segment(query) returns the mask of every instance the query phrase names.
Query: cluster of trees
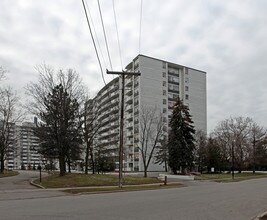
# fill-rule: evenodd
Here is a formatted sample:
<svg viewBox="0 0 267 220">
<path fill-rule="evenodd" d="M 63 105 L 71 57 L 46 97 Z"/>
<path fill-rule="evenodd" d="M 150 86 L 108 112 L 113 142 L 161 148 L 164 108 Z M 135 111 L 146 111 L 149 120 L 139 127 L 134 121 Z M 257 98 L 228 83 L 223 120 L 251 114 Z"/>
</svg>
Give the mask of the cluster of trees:
<svg viewBox="0 0 267 220">
<path fill-rule="evenodd" d="M 267 170 L 267 131 L 264 127 L 260 126 L 249 117 L 231 117 L 220 122 L 214 130 L 209 136 L 201 130 L 195 131 L 191 115 L 189 113 L 189 108 L 178 98 L 173 108 L 173 113 L 169 124 L 170 128 L 167 139 L 166 133 L 158 132 L 146 136 L 153 137 L 155 143 L 149 147 L 154 151 L 149 151 L 149 157 L 156 150 L 155 163 L 164 164 L 167 172 L 167 163 L 173 173 L 181 172 L 183 175 L 189 171 L 208 172 L 216 172 L 236 170 L 240 172 L 243 170 Z M 148 123 L 142 123 L 148 127 Z M 142 153 L 143 161 L 145 158 Z M 160 136 L 154 135 L 159 134 Z M 145 134 L 145 132 L 140 131 Z M 141 148 L 141 153 L 143 148 Z"/>
<path fill-rule="evenodd" d="M 27 87 L 28 95 L 32 97 L 29 110 L 41 120 L 35 129 L 35 135 L 40 139 L 40 153 L 46 158 L 52 160 L 56 159 L 59 161 L 60 175 L 65 175 L 66 171 L 71 172 L 72 165 L 77 161 L 84 162 L 85 173 L 88 174 L 88 166 L 92 168 L 93 174 L 96 172 L 102 172 L 114 170 L 115 166 L 114 162 L 108 158 L 106 152 L 102 151 L 95 151 L 98 147 L 93 145 L 93 141 L 96 134 L 102 124 L 98 119 L 98 113 L 91 114 L 92 102 L 88 97 L 85 87 L 82 83 L 81 79 L 77 73 L 71 69 L 65 70 L 59 70 L 56 74 L 51 67 L 43 65 L 36 69 L 39 71 L 39 81 L 30 83 Z M 85 158 L 82 158 L 82 152 L 85 152 Z"/>
<path fill-rule="evenodd" d="M 240 172 L 243 170 L 265 170 L 267 169 L 267 141 L 266 136 L 267 132 L 265 128 L 260 126 L 249 117 L 233 117 L 221 121 L 208 138 L 202 131 L 198 131 L 196 135 L 196 143 L 195 160 L 197 168 L 199 172 L 207 171 L 209 172 L 213 167 L 218 172 L 234 169 Z"/>
<path fill-rule="evenodd" d="M 167 127 L 166 120 L 163 120 L 162 114 L 155 109 L 147 108 L 142 107 L 140 115 L 140 136 L 139 149 L 141 153 L 144 170 L 144 177 L 146 177 L 148 168 L 153 157 L 155 158 L 155 163 L 164 164 L 165 172 L 170 167 L 173 173 L 180 171 L 185 174 L 189 170 L 193 169 L 194 161 L 194 153 L 195 149 L 194 136 L 195 131 L 189 110 L 187 106 L 183 104 L 182 100 L 178 98 L 173 108 L 173 112 L 169 126 L 171 127 L 167 136 Z"/>
<path fill-rule="evenodd" d="M 46 164 L 47 168 L 54 167 L 54 163 L 55 159 L 59 161 L 60 175 L 65 175 L 68 169 L 69 173 L 73 164 L 77 161 L 85 161 L 84 165 L 86 175 L 88 172 L 88 166 L 92 167 L 92 173 L 110 171 L 115 169 L 115 162 L 109 159 L 105 151 L 94 151 L 97 147 L 93 145 L 93 140 L 102 123 L 98 119 L 97 113 L 90 115 L 88 111 L 92 107 L 85 88 L 79 75 L 72 69 L 54 71 L 52 67 L 45 65 L 41 65 L 36 68 L 39 74 L 39 80 L 36 82 L 32 82 L 26 87 L 27 95 L 31 98 L 25 107 L 27 111 L 38 117 L 39 121 L 37 125 L 34 129 L 34 133 L 40 140 L 39 151 L 50 164 Z M 12 153 L 16 141 L 12 135 L 15 124 L 22 121 L 22 109 L 18 97 L 14 91 L 9 87 L 0 86 L 0 154 L 1 172 L 4 172 L 5 165 L 4 163 L 9 154 Z M 0 82 L 4 79 L 6 71 L 1 66 L 0 71 Z M 85 158 L 82 158 L 82 152 L 85 152 Z"/>
</svg>

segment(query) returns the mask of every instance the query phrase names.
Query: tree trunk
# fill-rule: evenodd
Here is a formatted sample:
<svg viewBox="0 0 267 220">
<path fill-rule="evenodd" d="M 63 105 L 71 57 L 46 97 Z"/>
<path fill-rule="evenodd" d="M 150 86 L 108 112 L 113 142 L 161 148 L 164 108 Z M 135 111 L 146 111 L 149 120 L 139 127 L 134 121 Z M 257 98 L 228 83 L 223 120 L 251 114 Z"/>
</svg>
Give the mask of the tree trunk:
<svg viewBox="0 0 267 220">
<path fill-rule="evenodd" d="M 144 166 L 144 176 L 146 179 L 147 175 L 147 168 L 148 167 Z"/>
<path fill-rule="evenodd" d="M 95 174 L 95 163 L 94 158 L 93 151 L 90 147 L 90 156 L 92 167 L 92 174 Z"/>
<path fill-rule="evenodd" d="M 60 156 L 59 159 L 60 172 L 60 176 L 64 176 L 66 172 L 65 157 L 64 156 Z"/>
<path fill-rule="evenodd" d="M 4 173 L 4 157 L 2 154 L 0 159 L 1 167 L 1 173 Z"/>
<path fill-rule="evenodd" d="M 68 161 L 68 172 L 71 173 L 71 162 L 69 158 Z"/>
<path fill-rule="evenodd" d="M 168 172 L 168 164 L 166 160 L 165 163 L 165 172 Z"/>
<path fill-rule="evenodd" d="M 85 174 L 88 174 L 88 170 L 89 160 L 89 149 L 87 145 L 86 149 L 85 162 Z"/>
</svg>

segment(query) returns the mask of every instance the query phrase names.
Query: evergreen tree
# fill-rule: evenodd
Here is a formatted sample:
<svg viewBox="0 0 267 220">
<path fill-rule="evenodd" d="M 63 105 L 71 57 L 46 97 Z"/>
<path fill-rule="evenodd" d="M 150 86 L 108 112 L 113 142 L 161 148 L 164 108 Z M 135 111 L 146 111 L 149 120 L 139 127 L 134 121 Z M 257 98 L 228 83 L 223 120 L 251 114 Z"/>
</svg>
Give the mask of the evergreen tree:
<svg viewBox="0 0 267 220">
<path fill-rule="evenodd" d="M 208 172 L 210 172 L 212 167 L 213 168 L 215 172 L 220 172 L 223 168 L 225 164 L 224 162 L 222 153 L 220 147 L 216 142 L 214 139 L 210 138 L 209 137 L 206 149 L 206 164 Z"/>
<path fill-rule="evenodd" d="M 167 139 L 165 135 L 163 139 L 159 141 L 160 145 L 160 146 L 157 147 L 157 152 L 155 158 L 155 163 L 160 165 L 164 163 L 165 171 L 166 173 L 168 170 L 168 161 L 169 155 L 168 150 Z"/>
<path fill-rule="evenodd" d="M 82 142 L 81 135 L 81 127 L 80 123 L 78 119 L 79 115 L 79 105 L 76 99 L 70 97 L 70 96 L 66 91 L 60 83 L 59 85 L 54 87 L 53 91 L 47 95 L 44 102 L 45 110 L 40 113 L 40 117 L 42 122 L 37 126 L 35 132 L 36 136 L 40 139 L 40 152 L 47 158 L 55 158 L 59 160 L 60 170 L 60 175 L 64 175 L 66 172 L 66 162 L 68 165 L 70 170 L 71 161 L 79 159 L 80 150 L 80 146 Z"/>
<path fill-rule="evenodd" d="M 191 168 L 193 164 L 194 152 L 195 147 L 194 140 L 194 136 L 195 131 L 189 110 L 188 106 L 183 104 L 182 100 L 178 97 L 176 102 L 173 108 L 173 112 L 170 123 L 171 130 L 170 130 L 168 143 L 169 155 L 169 165 L 173 173 L 177 173 L 177 171 L 181 169 L 182 173 L 185 174 L 187 169 Z"/>
</svg>

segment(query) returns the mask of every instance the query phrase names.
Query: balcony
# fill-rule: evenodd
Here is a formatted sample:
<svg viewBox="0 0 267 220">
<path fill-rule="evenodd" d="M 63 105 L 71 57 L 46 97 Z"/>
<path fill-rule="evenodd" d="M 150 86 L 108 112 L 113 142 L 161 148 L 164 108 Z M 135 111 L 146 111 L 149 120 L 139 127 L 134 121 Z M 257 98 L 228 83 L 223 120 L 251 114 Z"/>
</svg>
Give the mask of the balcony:
<svg viewBox="0 0 267 220">
<path fill-rule="evenodd" d="M 126 119 L 131 121 L 133 119 L 133 115 L 132 114 L 128 114 L 126 117 Z"/>
<path fill-rule="evenodd" d="M 127 104 L 126 111 L 131 111 L 129 112 L 133 111 L 133 105 L 131 104 L 129 105 L 128 106 Z"/>
<path fill-rule="evenodd" d="M 133 80 L 131 79 L 127 80 L 126 80 L 125 84 L 126 88 L 129 87 L 131 87 L 133 83 Z"/>
<path fill-rule="evenodd" d="M 133 140 L 131 139 L 127 139 L 127 145 L 133 145 Z"/>
<path fill-rule="evenodd" d="M 127 128 L 132 128 L 133 126 L 133 122 L 128 122 L 127 124 Z"/>
<path fill-rule="evenodd" d="M 126 99 L 126 103 L 129 104 L 131 104 L 133 101 L 132 97 L 127 97 Z"/>
</svg>

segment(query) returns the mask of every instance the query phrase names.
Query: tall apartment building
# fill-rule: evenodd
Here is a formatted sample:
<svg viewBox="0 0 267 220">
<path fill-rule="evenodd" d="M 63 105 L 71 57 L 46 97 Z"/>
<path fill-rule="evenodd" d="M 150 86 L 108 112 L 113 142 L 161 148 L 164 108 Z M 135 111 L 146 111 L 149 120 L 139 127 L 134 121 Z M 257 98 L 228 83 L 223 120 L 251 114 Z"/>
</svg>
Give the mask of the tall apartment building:
<svg viewBox="0 0 267 220">
<path fill-rule="evenodd" d="M 29 122 L 24 122 L 20 125 L 16 125 L 12 126 L 11 134 L 12 142 L 12 146 L 9 146 L 13 149 L 8 153 L 7 157 L 5 167 L 11 169 L 33 169 L 38 167 L 38 166 L 41 162 L 41 155 L 37 152 L 38 150 L 38 143 L 39 145 L 38 138 L 34 135 L 33 130 L 34 126 L 35 128 L 35 123 Z"/>
<path fill-rule="evenodd" d="M 142 76 L 126 76 L 125 83 L 125 100 L 124 107 L 125 111 L 124 120 L 124 169 L 128 171 L 143 171 L 142 157 L 138 147 L 140 143 L 140 120 L 142 108 L 146 107 L 155 108 L 162 113 L 162 119 L 164 123 L 164 130 L 167 134 L 169 121 L 172 113 L 172 107 L 178 95 L 189 108 L 193 119 L 195 128 L 206 132 L 207 128 L 206 90 L 206 73 L 192 68 L 169 62 L 142 55 L 138 55 L 133 61 L 126 66 L 126 71 L 136 72 L 140 72 Z M 94 110 L 98 112 L 99 116 L 99 120 L 105 122 L 98 133 L 96 141 L 100 144 L 107 147 L 111 151 L 114 156 L 118 156 L 119 140 L 119 112 L 120 98 L 121 80 L 118 76 L 100 90 L 93 100 Z M 163 165 L 155 164 L 153 158 L 148 171 L 160 171 L 164 170 Z"/>
</svg>

